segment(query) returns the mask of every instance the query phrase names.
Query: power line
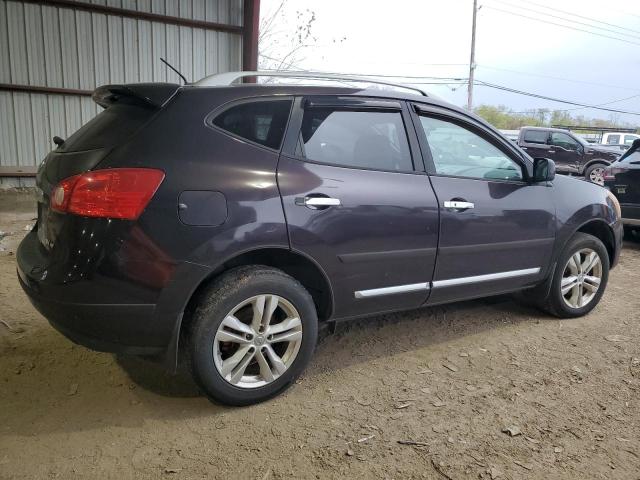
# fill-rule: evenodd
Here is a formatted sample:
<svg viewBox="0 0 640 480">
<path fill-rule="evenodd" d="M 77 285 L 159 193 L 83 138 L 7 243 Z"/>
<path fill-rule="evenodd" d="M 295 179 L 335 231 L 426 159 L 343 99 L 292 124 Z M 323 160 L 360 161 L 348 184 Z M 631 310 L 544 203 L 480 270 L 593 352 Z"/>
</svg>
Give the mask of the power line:
<svg viewBox="0 0 640 480">
<path fill-rule="evenodd" d="M 529 16 L 510 11 L 487 5 L 486 4 L 486 8 L 508 14 L 536 21 L 543 23 L 565 28 L 571 30 L 578 31 L 596 36 L 615 40 L 633 45 L 640 46 L 640 43 L 627 40 L 616 37 L 611 36 L 598 33 L 583 29 L 573 27 L 566 25 L 553 22 Z"/>
<path fill-rule="evenodd" d="M 633 98 L 640 97 L 640 94 L 598 105 L 593 105 L 541 95 L 483 81 L 478 79 L 473 82 L 476 85 L 483 86 L 522 95 L 565 104 L 573 105 L 582 108 L 601 110 L 617 113 L 635 115 L 640 115 L 640 112 L 636 112 L 605 108 L 601 106 L 619 102 Z M 412 79 L 408 83 L 412 85 L 463 85 L 469 82 L 469 78 L 455 77 L 413 76 L 414 75 L 397 75 L 369 73 L 364 75 L 371 77 L 403 79 Z M 349 76 L 354 74 L 341 72 L 314 71 L 312 73 Z M 310 72 L 309 70 L 301 69 L 297 70 L 301 72 Z M 273 57 L 273 60 L 279 60 Z"/>
<path fill-rule="evenodd" d="M 477 79 L 476 84 L 483 86 L 500 90 L 512 93 L 546 100 L 561 103 L 572 105 L 580 107 L 601 110 L 616 113 L 635 115 L 640 115 L 640 112 L 627 111 L 597 106 L 568 100 L 560 99 L 530 92 L 519 90 L 504 86 L 478 80 Z"/>
<path fill-rule="evenodd" d="M 625 87 L 617 85 L 612 85 L 567 78 L 522 71 L 510 69 L 501 68 L 487 65 L 483 64 L 477 64 L 477 67 L 487 69 L 514 73 L 527 76 L 551 79 L 570 82 L 597 86 L 609 88 L 613 88 L 625 90 L 636 91 L 640 91 L 640 88 Z"/>
<path fill-rule="evenodd" d="M 580 25 L 598 29 L 618 35 L 623 35 L 640 41 L 640 36 L 625 33 L 608 28 L 595 25 L 566 18 L 562 16 L 552 14 L 539 11 L 539 10 L 521 6 L 508 2 L 501 0 L 490 0 L 498 3 L 506 5 L 512 8 L 517 8 L 523 10 L 532 12 L 536 14 L 558 19 L 578 25 Z"/>
<path fill-rule="evenodd" d="M 594 105 L 593 107 L 600 107 L 617 103 L 634 98 L 640 97 L 640 94 L 633 96 L 607 102 Z M 575 111 L 588 108 L 590 107 L 576 107 L 578 108 L 564 109 L 554 109 L 554 111 L 561 112 L 566 112 Z M 531 109 L 527 111 L 513 112 L 510 113 L 519 114 L 523 114 L 530 113 L 531 111 L 537 109 Z"/>
<path fill-rule="evenodd" d="M 551 7 L 529 0 L 525 3 L 529 3 L 543 8 L 562 13 L 594 22 L 599 23 L 635 33 L 640 34 L 640 31 L 631 29 L 614 24 L 600 20 L 585 16 L 574 13 L 576 12 L 571 12 Z M 633 14 L 629 15 L 638 16 Z"/>
</svg>

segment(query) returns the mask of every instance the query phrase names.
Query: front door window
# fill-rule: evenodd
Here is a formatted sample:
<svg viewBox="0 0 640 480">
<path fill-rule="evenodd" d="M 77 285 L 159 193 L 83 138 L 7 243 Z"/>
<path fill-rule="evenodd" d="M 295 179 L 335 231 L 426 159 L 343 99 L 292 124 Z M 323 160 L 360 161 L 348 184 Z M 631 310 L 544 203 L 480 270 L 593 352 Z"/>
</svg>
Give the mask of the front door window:
<svg viewBox="0 0 640 480">
<path fill-rule="evenodd" d="M 578 151 L 579 147 L 578 142 L 567 134 L 558 132 L 553 132 L 551 135 L 551 139 L 550 143 L 554 146 L 562 148 L 566 150 L 573 151 Z"/>
<path fill-rule="evenodd" d="M 523 180 L 522 168 L 498 148 L 472 131 L 454 123 L 436 118 L 424 116 L 420 116 L 420 120 L 425 133 L 437 174 L 460 177 L 496 180 Z"/>
</svg>

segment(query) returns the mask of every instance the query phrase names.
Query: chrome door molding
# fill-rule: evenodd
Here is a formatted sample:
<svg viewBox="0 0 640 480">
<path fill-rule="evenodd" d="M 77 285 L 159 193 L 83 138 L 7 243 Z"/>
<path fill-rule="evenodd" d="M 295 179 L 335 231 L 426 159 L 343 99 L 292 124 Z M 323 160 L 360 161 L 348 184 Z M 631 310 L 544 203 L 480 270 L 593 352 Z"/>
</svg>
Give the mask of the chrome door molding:
<svg viewBox="0 0 640 480">
<path fill-rule="evenodd" d="M 413 292 L 424 290 L 429 290 L 430 287 L 428 282 L 423 283 L 409 284 L 364 290 L 354 292 L 354 296 L 359 299 L 393 294 Z"/>
<path fill-rule="evenodd" d="M 518 277 L 535 275 L 541 272 L 541 267 L 532 268 L 466 277 L 462 277 L 437 281 L 386 287 L 365 290 L 355 291 L 354 296 L 359 299 L 402 293 L 406 293 L 445 287 L 500 280 Z"/>
<path fill-rule="evenodd" d="M 450 279 L 433 281 L 432 285 L 434 289 L 437 288 L 455 286 L 474 283 L 492 281 L 524 276 L 537 275 L 541 270 L 540 266 L 535 268 L 532 268 L 481 275 L 466 277 L 462 277 Z"/>
</svg>

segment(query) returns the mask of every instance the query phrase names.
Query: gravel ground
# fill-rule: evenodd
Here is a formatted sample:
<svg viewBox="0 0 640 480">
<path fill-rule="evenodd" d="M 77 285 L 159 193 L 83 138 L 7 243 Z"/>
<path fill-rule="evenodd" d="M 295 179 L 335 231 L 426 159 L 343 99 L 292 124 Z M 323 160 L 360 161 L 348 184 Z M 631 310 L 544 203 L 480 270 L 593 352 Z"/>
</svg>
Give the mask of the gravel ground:
<svg viewBox="0 0 640 480">
<path fill-rule="evenodd" d="M 337 334 L 322 338 L 311 366 L 289 392 L 267 403 L 247 408 L 226 408 L 208 403 L 185 375 L 170 377 L 152 363 L 93 352 L 75 345 L 52 329 L 27 301 L 15 278 L 15 248 L 34 218 L 32 201 L 22 195 L 4 194 L 0 196 L 0 230 L 7 234 L 0 242 L 0 435 L 0 478 L 189 479 L 193 478 L 246 479 L 316 478 L 541 479 L 640 479 L 640 329 L 639 324 L 640 242 L 627 242 L 619 265 L 612 273 L 606 294 L 597 309 L 585 318 L 562 322 L 502 297 L 367 319 L 338 328 Z"/>
</svg>

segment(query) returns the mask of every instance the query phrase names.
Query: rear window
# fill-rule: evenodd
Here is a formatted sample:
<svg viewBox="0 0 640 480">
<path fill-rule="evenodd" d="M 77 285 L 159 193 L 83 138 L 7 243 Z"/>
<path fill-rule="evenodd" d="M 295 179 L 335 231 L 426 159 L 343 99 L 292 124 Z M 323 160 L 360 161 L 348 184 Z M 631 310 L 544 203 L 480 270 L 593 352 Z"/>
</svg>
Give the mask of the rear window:
<svg viewBox="0 0 640 480">
<path fill-rule="evenodd" d="M 130 104 L 114 104 L 103 111 L 70 136 L 58 150 L 64 152 L 73 152 L 106 148 L 114 146 L 122 143 L 133 134 L 152 117 L 157 110 L 141 106 Z"/>
<path fill-rule="evenodd" d="M 291 106 L 291 99 L 284 100 L 266 100 L 247 102 L 233 106 L 220 114 L 213 119 L 212 124 L 230 133 L 255 143 L 274 149 L 279 149 L 284 135 Z"/>
<path fill-rule="evenodd" d="M 523 139 L 525 143 L 546 144 L 548 136 L 548 132 L 543 130 L 527 130 L 524 134 L 524 139 Z"/>
<path fill-rule="evenodd" d="M 620 160 L 618 161 L 621 163 L 640 162 L 640 151 L 636 150 L 636 151 L 631 153 Z"/>
</svg>

